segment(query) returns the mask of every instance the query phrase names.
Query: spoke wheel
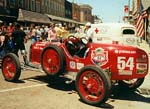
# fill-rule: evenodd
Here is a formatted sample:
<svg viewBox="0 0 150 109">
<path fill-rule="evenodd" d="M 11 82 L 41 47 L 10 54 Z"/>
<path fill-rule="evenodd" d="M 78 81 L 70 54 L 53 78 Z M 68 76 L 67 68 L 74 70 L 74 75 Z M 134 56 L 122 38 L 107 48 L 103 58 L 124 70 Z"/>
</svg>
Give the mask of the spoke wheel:
<svg viewBox="0 0 150 109">
<path fill-rule="evenodd" d="M 141 86 L 144 81 L 144 78 L 134 78 L 136 79 L 126 80 L 121 80 L 119 81 L 119 85 L 124 88 L 133 89 L 135 89 Z"/>
<path fill-rule="evenodd" d="M 87 66 L 82 69 L 81 70 L 78 74 L 76 80 L 76 87 L 80 97 L 83 101 L 89 104 L 95 105 L 96 104 L 105 102 L 108 98 L 110 93 L 111 85 L 110 79 L 109 79 L 108 75 L 104 72 L 101 71 L 98 67 L 92 66 Z"/>
<path fill-rule="evenodd" d="M 52 45 L 47 47 L 43 50 L 42 54 L 41 63 L 42 67 L 46 74 L 47 74 L 51 76 L 55 76 L 59 74 L 59 73 L 63 73 L 64 69 L 65 60 L 63 51 L 58 47 L 54 45 Z"/>
<path fill-rule="evenodd" d="M 10 81 L 17 81 L 19 79 L 21 72 L 21 66 L 18 58 L 15 54 L 11 53 L 10 53 L 5 56 L 4 57 L 2 60 L 2 72 L 5 79 L 5 80 Z"/>
</svg>

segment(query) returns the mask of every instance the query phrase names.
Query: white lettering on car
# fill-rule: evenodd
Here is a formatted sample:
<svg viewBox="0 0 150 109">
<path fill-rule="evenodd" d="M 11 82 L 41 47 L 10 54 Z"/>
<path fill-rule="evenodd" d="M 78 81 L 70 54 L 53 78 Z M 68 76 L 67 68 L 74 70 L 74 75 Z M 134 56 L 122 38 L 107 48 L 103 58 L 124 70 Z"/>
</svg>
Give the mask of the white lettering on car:
<svg viewBox="0 0 150 109">
<path fill-rule="evenodd" d="M 129 68 L 129 70 L 133 70 L 134 66 L 134 58 L 132 57 L 126 58 L 128 57 L 118 57 L 117 60 L 117 67 L 119 70 L 123 70 Z"/>
</svg>

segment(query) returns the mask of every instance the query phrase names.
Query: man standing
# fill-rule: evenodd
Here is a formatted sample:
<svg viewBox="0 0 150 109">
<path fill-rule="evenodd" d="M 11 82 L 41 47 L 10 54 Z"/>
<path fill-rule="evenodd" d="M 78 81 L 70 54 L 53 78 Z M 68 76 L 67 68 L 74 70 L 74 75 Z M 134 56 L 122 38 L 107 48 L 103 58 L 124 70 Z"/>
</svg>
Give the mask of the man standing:
<svg viewBox="0 0 150 109">
<path fill-rule="evenodd" d="M 52 23 L 50 28 L 48 32 L 48 36 L 47 40 L 51 42 L 52 42 L 55 41 L 53 42 L 58 41 L 57 32 L 56 34 L 55 28 L 55 24 Z"/>
<path fill-rule="evenodd" d="M 19 28 L 21 27 L 20 24 L 16 24 L 15 26 L 15 30 L 16 31 L 12 32 L 12 35 L 14 43 L 14 52 L 18 57 L 18 52 L 20 49 L 22 56 L 23 54 L 23 58 L 26 65 L 27 63 L 27 58 L 26 54 L 25 45 L 24 43 L 26 38 L 26 35 L 24 31 Z"/>
<path fill-rule="evenodd" d="M 91 27 L 91 23 L 89 22 L 87 22 L 85 26 L 85 33 L 90 43 L 91 42 L 92 42 L 93 37 L 94 33 Z"/>
</svg>

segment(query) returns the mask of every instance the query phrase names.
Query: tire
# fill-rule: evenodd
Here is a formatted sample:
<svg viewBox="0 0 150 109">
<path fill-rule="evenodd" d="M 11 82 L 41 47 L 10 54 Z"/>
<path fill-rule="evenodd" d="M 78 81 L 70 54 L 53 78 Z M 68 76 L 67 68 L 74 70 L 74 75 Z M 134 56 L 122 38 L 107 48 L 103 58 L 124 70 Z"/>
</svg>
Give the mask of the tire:
<svg viewBox="0 0 150 109">
<path fill-rule="evenodd" d="M 110 96 L 111 86 L 111 82 L 109 77 L 107 73 L 102 71 L 101 69 L 95 66 L 91 65 L 87 66 L 86 66 L 81 69 L 78 73 L 76 79 L 76 83 L 75 81 L 77 91 L 82 101 L 88 104 L 93 105 L 104 103 L 106 100 L 107 102 L 108 97 Z"/>
<path fill-rule="evenodd" d="M 132 90 L 136 89 L 141 86 L 144 81 L 145 78 L 136 78 L 138 79 L 126 80 L 121 80 L 118 82 L 121 87 L 124 88 L 131 89 Z"/>
<path fill-rule="evenodd" d="M 50 77 L 52 76 L 54 76 L 52 77 L 57 76 L 64 72 L 65 68 L 65 60 L 64 51 L 63 53 L 62 49 L 55 45 L 51 45 L 49 46 L 48 46 L 45 48 L 44 49 L 41 56 L 41 64 L 42 68 L 46 74 L 50 76 Z"/>
<path fill-rule="evenodd" d="M 20 76 L 21 72 L 21 67 L 19 59 L 16 55 L 12 53 L 9 53 L 5 55 L 2 60 L 2 72 L 4 77 L 6 81 L 14 82 L 18 80 Z"/>
</svg>

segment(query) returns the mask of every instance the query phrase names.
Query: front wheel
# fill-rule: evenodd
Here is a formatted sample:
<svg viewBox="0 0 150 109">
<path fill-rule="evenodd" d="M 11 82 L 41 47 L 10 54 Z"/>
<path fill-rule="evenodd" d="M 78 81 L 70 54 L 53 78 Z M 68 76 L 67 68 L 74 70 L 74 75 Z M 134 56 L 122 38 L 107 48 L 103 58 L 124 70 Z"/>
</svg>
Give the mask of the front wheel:
<svg viewBox="0 0 150 109">
<path fill-rule="evenodd" d="M 15 54 L 11 53 L 9 53 L 5 55 L 2 60 L 2 67 L 1 65 L 2 69 L 2 72 L 5 79 L 5 80 L 13 82 L 18 80 L 20 76 L 21 72 L 21 67 L 20 62 L 18 58 Z"/>
<path fill-rule="evenodd" d="M 48 46 L 45 48 L 44 49 L 41 56 L 41 62 L 42 68 L 48 76 L 53 77 L 57 77 L 59 75 L 64 72 L 65 68 L 65 60 L 64 51 L 63 53 L 62 49 L 55 45 L 52 45 Z"/>
<path fill-rule="evenodd" d="M 77 75 L 76 80 L 76 88 L 79 95 L 81 99 L 82 100 L 86 103 L 91 105 L 95 105 L 100 103 L 104 103 L 108 98 L 110 94 L 111 86 L 111 82 L 109 77 L 107 73 L 102 71 L 101 69 L 95 66 L 92 65 L 88 65 L 90 66 L 87 66 L 81 69 Z"/>
<path fill-rule="evenodd" d="M 141 86 L 144 81 L 145 78 L 135 78 L 137 79 L 125 80 L 121 80 L 118 82 L 120 86 L 126 88 L 131 89 L 135 89 Z"/>
</svg>

